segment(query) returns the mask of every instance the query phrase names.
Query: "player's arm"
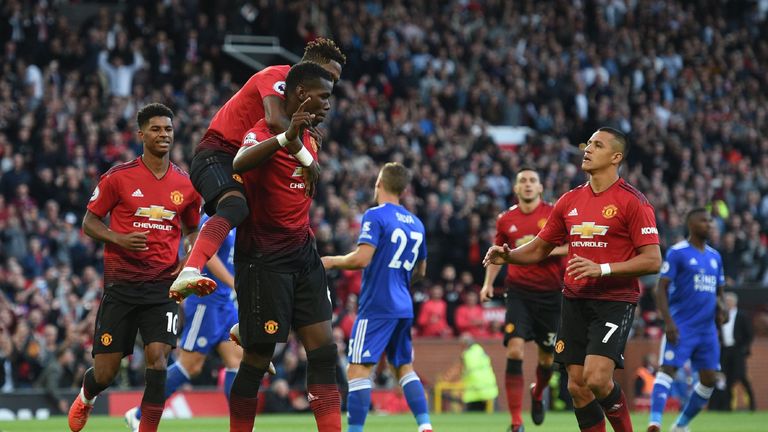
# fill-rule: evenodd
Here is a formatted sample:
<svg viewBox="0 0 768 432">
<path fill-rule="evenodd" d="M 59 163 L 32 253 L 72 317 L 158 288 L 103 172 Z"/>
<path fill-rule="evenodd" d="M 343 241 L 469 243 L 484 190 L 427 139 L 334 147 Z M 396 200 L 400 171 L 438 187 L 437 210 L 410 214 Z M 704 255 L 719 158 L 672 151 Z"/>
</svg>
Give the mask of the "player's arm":
<svg viewBox="0 0 768 432">
<path fill-rule="evenodd" d="M 654 291 L 654 296 L 657 308 L 665 324 L 665 330 L 667 341 L 672 344 L 676 344 L 678 340 L 679 334 L 678 330 L 669 310 L 668 295 L 668 288 L 671 280 L 665 277 L 660 277 Z"/>
<path fill-rule="evenodd" d="M 487 264 L 485 270 L 485 276 L 482 288 L 479 296 L 481 302 L 490 300 L 493 296 L 494 292 L 494 288 L 493 284 L 498 275 L 501 271 L 502 265 L 492 264 Z"/>
<path fill-rule="evenodd" d="M 274 95 L 268 95 L 263 100 L 263 104 L 265 115 L 264 119 L 268 127 L 271 131 L 285 131 L 290 126 L 291 120 L 284 110 L 284 99 Z"/>
<path fill-rule="evenodd" d="M 717 288 L 717 293 L 716 310 L 715 321 L 718 326 L 720 326 L 728 322 L 729 316 L 725 303 L 724 294 L 724 285 L 719 285 Z"/>
<path fill-rule="evenodd" d="M 222 261 L 218 256 L 219 255 L 214 254 L 207 263 L 206 266 L 213 276 L 214 276 L 224 283 L 226 285 L 230 287 L 234 287 L 234 276 L 231 274 Z"/>
<path fill-rule="evenodd" d="M 537 236 L 533 240 L 512 250 L 508 244 L 496 245 L 490 247 L 483 261 L 484 266 L 489 266 L 490 264 L 501 265 L 505 263 L 519 265 L 527 265 L 537 263 L 548 257 L 556 245 L 548 242 Z"/>
<path fill-rule="evenodd" d="M 374 246 L 366 243 L 360 243 L 355 250 L 345 255 L 331 256 L 325 256 L 321 258 L 324 266 L 327 270 L 339 268 L 337 269 L 359 270 L 368 266 L 376 250 Z"/>
<path fill-rule="evenodd" d="M 186 264 L 189 257 L 189 254 L 199 233 L 198 223 L 196 222 L 189 224 L 182 219 L 181 228 L 183 237 L 182 242 L 185 254 L 179 261 L 175 269 L 171 272 L 171 276 L 175 276 L 179 274 Z M 199 223 L 199 211 L 195 220 L 194 218 L 194 214 L 185 216 L 193 218 L 193 221 L 197 220 Z M 190 206 L 190 208 L 199 208 L 199 205 L 194 207 Z"/>
<path fill-rule="evenodd" d="M 552 257 L 558 256 L 559 257 L 566 256 L 568 253 L 569 248 L 567 243 L 556 247 L 550 252 L 549 256 Z"/>
<path fill-rule="evenodd" d="M 568 261 L 566 272 L 577 280 L 587 277 L 597 278 L 610 275 L 614 276 L 633 277 L 658 273 L 662 262 L 660 249 L 658 244 L 650 244 L 642 246 L 637 249 L 638 254 L 634 257 L 626 261 L 620 262 L 596 263 L 584 257 L 576 255 Z"/>
<path fill-rule="evenodd" d="M 427 262 L 425 259 L 417 262 L 411 277 L 410 285 L 412 286 L 419 281 L 424 279 L 426 275 Z"/>
<path fill-rule="evenodd" d="M 144 251 L 148 249 L 147 244 L 147 236 L 150 231 L 133 232 L 124 234 L 113 231 L 106 225 L 100 217 L 88 210 L 85 215 L 82 224 L 84 233 L 95 240 L 106 243 L 111 243 L 131 251 Z"/>
</svg>

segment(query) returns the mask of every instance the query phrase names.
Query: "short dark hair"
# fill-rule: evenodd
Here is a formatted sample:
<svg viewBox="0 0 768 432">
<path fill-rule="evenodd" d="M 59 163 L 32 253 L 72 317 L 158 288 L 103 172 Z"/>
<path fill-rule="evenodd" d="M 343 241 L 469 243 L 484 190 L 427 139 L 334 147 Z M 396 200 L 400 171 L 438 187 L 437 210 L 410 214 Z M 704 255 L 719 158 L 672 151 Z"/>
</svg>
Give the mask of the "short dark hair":
<svg viewBox="0 0 768 432">
<path fill-rule="evenodd" d="M 320 36 L 306 45 L 302 59 L 302 61 L 314 62 L 321 64 L 327 64 L 332 61 L 336 61 L 341 65 L 345 65 L 346 61 L 346 57 L 340 50 L 333 40 L 321 37 Z"/>
<path fill-rule="evenodd" d="M 537 174 L 538 175 L 539 174 L 537 170 L 532 166 L 528 165 L 521 166 L 518 170 L 516 175 L 518 175 L 523 172 L 527 171 L 531 171 Z"/>
<path fill-rule="evenodd" d="M 160 103 L 150 103 L 140 109 L 137 114 L 137 124 L 140 129 L 144 128 L 149 122 L 150 119 L 154 117 L 169 117 L 172 121 L 174 117 L 173 111 L 166 106 Z"/>
<path fill-rule="evenodd" d="M 402 194 L 410 183 L 411 177 L 410 171 L 403 165 L 397 162 L 390 162 L 385 164 L 381 170 L 381 183 L 385 190 L 398 196 Z"/>
<path fill-rule="evenodd" d="M 687 212 L 685 219 L 687 225 L 689 223 L 691 218 L 695 215 L 702 213 L 706 214 L 709 213 L 707 209 L 703 207 L 696 207 L 698 208 L 694 208 Z"/>
<path fill-rule="evenodd" d="M 285 86 L 285 93 L 287 94 L 295 90 L 299 84 L 310 85 L 310 82 L 321 79 L 333 82 L 334 80 L 332 74 L 319 65 L 311 62 L 304 62 L 295 65 L 290 69 L 286 77 Z"/>
<path fill-rule="evenodd" d="M 601 132 L 605 132 L 611 134 L 614 138 L 614 140 L 618 143 L 620 147 L 620 151 L 623 155 L 622 162 L 626 161 L 629 153 L 629 140 L 627 135 L 617 129 L 610 127 L 601 127 L 596 131 Z"/>
</svg>

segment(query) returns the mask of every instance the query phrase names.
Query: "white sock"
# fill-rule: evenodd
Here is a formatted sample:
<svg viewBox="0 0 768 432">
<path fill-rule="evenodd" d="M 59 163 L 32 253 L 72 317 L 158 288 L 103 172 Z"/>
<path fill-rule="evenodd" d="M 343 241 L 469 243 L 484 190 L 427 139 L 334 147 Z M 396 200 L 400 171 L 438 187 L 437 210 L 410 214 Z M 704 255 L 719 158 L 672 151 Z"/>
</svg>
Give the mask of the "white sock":
<svg viewBox="0 0 768 432">
<path fill-rule="evenodd" d="M 431 424 L 430 423 L 426 423 L 418 426 L 418 432 L 425 432 L 423 431 L 428 430 L 430 431 L 433 429 Z"/>
<path fill-rule="evenodd" d="M 81 401 L 87 405 L 93 405 L 95 401 L 96 397 L 90 400 L 85 397 L 83 388 L 81 387 L 80 393 L 79 395 L 81 399 Z"/>
</svg>

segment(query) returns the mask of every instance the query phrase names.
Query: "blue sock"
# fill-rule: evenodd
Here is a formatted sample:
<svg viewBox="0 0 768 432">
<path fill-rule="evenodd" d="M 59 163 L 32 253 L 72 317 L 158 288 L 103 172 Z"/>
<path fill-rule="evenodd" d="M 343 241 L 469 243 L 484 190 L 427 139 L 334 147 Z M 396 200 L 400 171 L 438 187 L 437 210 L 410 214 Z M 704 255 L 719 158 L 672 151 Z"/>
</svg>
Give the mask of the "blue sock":
<svg viewBox="0 0 768 432">
<path fill-rule="evenodd" d="M 224 383 L 224 392 L 227 399 L 229 400 L 231 388 L 236 375 L 238 370 L 237 368 L 227 368 L 225 372 Z"/>
<path fill-rule="evenodd" d="M 661 426 L 662 417 L 673 379 L 671 376 L 659 370 L 656 375 L 651 397 L 650 418 L 650 423 Z"/>
<path fill-rule="evenodd" d="M 372 384 L 370 379 L 365 378 L 353 379 L 349 380 L 349 389 L 347 398 L 348 422 L 348 427 L 347 432 L 362 432 L 367 415 L 370 408 L 371 398 L 371 392 Z"/>
<path fill-rule="evenodd" d="M 403 390 L 403 393 L 411 410 L 414 415 L 419 426 L 429 425 L 431 426 L 426 397 L 423 386 L 417 374 L 413 371 L 400 378 L 400 384 Z"/>
<path fill-rule="evenodd" d="M 705 386 L 699 382 L 694 386 L 694 390 L 688 401 L 677 420 L 676 424 L 680 426 L 687 426 L 690 422 L 701 410 L 707 403 L 712 394 L 714 388 Z"/>
<path fill-rule="evenodd" d="M 178 361 L 172 364 L 168 369 L 164 396 L 166 400 L 181 386 L 186 383 L 191 382 L 187 372 Z M 136 418 L 140 420 L 141 418 L 141 407 L 139 406 L 136 412 Z"/>
</svg>

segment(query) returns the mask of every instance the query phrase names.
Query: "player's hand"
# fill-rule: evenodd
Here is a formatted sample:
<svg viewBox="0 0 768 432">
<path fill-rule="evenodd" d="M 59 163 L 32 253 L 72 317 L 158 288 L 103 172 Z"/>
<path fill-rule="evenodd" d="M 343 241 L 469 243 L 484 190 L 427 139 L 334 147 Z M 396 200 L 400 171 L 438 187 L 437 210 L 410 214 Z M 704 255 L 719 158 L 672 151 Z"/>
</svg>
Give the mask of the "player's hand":
<svg viewBox="0 0 768 432">
<path fill-rule="evenodd" d="M 309 97 L 304 100 L 292 116 L 290 124 L 288 128 L 285 132 L 285 136 L 289 141 L 293 141 L 297 139 L 303 131 L 305 129 L 309 129 L 313 127 L 313 122 L 315 115 L 305 111 L 306 104 L 312 99 Z"/>
<path fill-rule="evenodd" d="M 481 302 L 489 301 L 493 297 L 494 291 L 494 287 L 491 285 L 483 285 L 480 292 L 479 297 Z"/>
<path fill-rule="evenodd" d="M 304 180 L 305 188 L 305 196 L 309 197 L 313 197 L 316 191 L 316 184 L 320 176 L 320 168 L 318 162 L 314 160 L 309 167 L 304 167 L 302 170 Z"/>
<path fill-rule="evenodd" d="M 503 246 L 494 245 L 489 248 L 483 260 L 483 266 L 486 267 L 490 264 L 501 265 L 506 264 L 506 257 L 512 250 L 506 242 Z"/>
<path fill-rule="evenodd" d="M 679 337 L 679 332 L 674 322 L 670 320 L 669 322 L 665 323 L 665 330 L 666 338 L 667 342 L 673 345 L 677 344 Z"/>
<path fill-rule="evenodd" d="M 133 232 L 125 234 L 119 234 L 116 238 L 115 243 L 119 246 L 125 249 L 132 251 L 144 251 L 148 250 L 147 243 L 147 237 L 150 231 L 145 231 L 141 232 Z"/>
<path fill-rule="evenodd" d="M 566 270 L 567 274 L 577 280 L 582 279 L 586 277 L 597 278 L 602 275 L 600 265 L 586 258 L 574 254 L 574 257 L 568 261 L 568 264 Z"/>
</svg>

